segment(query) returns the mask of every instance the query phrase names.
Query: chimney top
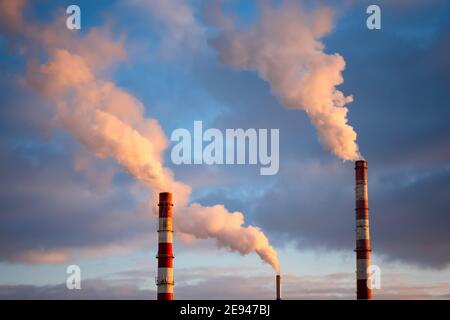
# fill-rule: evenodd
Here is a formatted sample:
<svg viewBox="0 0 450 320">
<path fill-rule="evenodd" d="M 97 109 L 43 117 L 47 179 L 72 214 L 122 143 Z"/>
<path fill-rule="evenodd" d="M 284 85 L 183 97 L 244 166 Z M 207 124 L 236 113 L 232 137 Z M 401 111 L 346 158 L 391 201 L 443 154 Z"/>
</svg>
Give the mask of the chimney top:
<svg viewBox="0 0 450 320">
<path fill-rule="evenodd" d="M 355 168 L 362 167 L 368 168 L 367 167 L 367 161 L 365 160 L 359 160 L 355 161 Z"/>
<path fill-rule="evenodd" d="M 168 192 L 161 192 L 159 195 L 159 201 L 162 202 L 168 203 L 172 203 L 172 193 Z"/>
</svg>

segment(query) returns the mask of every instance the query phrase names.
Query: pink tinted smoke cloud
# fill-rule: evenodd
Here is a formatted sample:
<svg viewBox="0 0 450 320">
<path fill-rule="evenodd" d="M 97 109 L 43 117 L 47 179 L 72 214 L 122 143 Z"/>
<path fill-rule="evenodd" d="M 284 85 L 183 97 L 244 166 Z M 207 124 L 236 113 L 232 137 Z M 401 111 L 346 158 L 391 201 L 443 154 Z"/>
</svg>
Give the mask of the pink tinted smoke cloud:
<svg viewBox="0 0 450 320">
<path fill-rule="evenodd" d="M 30 59 L 25 83 L 54 103 L 55 116 L 60 125 L 70 132 L 78 141 L 99 158 L 113 158 L 133 177 L 148 187 L 152 194 L 153 203 L 156 203 L 156 194 L 161 191 L 171 191 L 174 195 L 178 213 L 174 219 L 176 231 L 188 234 L 198 238 L 214 238 L 218 245 L 243 254 L 255 252 L 275 269 L 279 269 L 277 254 L 262 231 L 255 226 L 244 226 L 244 215 L 239 212 L 228 212 L 223 205 L 205 207 L 195 203 L 188 205 L 191 187 L 174 179 L 173 172 L 162 163 L 163 153 L 167 145 L 167 140 L 158 120 L 143 118 L 144 107 L 140 101 L 110 81 L 103 80 L 98 74 L 109 68 L 126 56 L 122 41 L 118 43 L 110 39 L 107 30 L 95 29 L 83 38 L 71 38 L 70 47 L 63 32 L 43 27 L 47 31 L 43 34 L 33 32 L 33 26 L 23 24 L 21 16 L 16 13 L 22 7 L 14 7 L 11 20 L 14 24 L 15 31 L 28 38 L 35 46 L 42 42 L 48 55 L 48 62 L 40 63 Z M 111 48 L 112 54 L 109 59 L 102 59 L 104 47 Z M 0 0 L 0 9 L 5 7 L 7 2 Z M 51 259 L 62 259 L 64 255 L 59 254 Z"/>
<path fill-rule="evenodd" d="M 210 45 L 216 49 L 222 62 L 239 70 L 255 70 L 261 78 L 269 82 L 272 91 L 286 107 L 305 111 L 318 132 L 321 143 L 335 155 L 345 160 L 355 160 L 361 158 L 356 140 L 357 134 L 348 122 L 346 105 L 354 100 L 351 96 L 346 96 L 335 87 L 343 83 L 342 71 L 345 67 L 345 60 L 338 54 L 325 54 L 321 38 L 332 29 L 332 12 L 328 9 L 318 9 L 313 12 L 306 12 L 296 3 L 289 1 L 274 9 L 263 2 L 260 20 L 248 30 L 239 30 L 231 17 L 222 16 L 216 7 L 211 7 L 209 13 L 211 21 L 219 21 L 220 34 L 210 41 Z"/>
</svg>

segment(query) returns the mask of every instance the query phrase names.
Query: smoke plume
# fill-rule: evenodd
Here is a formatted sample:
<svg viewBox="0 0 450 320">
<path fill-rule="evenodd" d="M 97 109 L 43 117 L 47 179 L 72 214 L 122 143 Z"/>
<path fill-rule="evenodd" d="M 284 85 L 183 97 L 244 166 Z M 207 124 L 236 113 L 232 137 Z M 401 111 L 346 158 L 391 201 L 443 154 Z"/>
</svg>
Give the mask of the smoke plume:
<svg viewBox="0 0 450 320">
<path fill-rule="evenodd" d="M 108 36 L 108 31 L 95 29 L 85 37 L 68 40 L 60 28 L 40 27 L 24 24 L 20 11 L 24 4 L 12 6 L 8 0 L 0 1 L 0 9 L 4 9 L 3 13 L 13 23 L 9 28 L 32 42 L 32 46 L 42 44 L 41 50 L 45 51 L 48 59 L 44 64 L 31 59 L 31 48 L 21 47 L 29 56 L 28 70 L 25 79 L 26 84 L 53 102 L 56 120 L 82 144 L 99 158 L 114 158 L 126 172 L 149 188 L 154 204 L 160 191 L 173 191 L 176 208 L 175 230 L 201 239 L 208 238 L 216 239 L 219 246 L 244 254 L 255 252 L 278 272 L 279 267 L 276 252 L 270 245 L 268 239 L 259 228 L 252 226 L 244 226 L 244 215 L 239 212 L 229 212 L 221 205 L 206 207 L 196 203 L 188 204 L 191 187 L 175 180 L 172 171 L 162 165 L 163 153 L 167 145 L 167 140 L 157 120 L 143 118 L 144 107 L 137 99 L 111 82 L 102 79 L 99 75 L 118 61 L 126 58 L 121 43 L 114 42 Z M 102 59 L 105 46 L 111 53 L 107 59 Z M 40 28 L 46 32 L 41 33 L 32 31 Z"/>
<path fill-rule="evenodd" d="M 318 132 L 321 143 L 335 155 L 345 160 L 355 160 L 361 158 L 356 141 L 357 135 L 348 122 L 346 104 L 352 102 L 352 96 L 346 96 L 335 87 L 343 82 L 342 72 L 345 67 L 345 60 L 338 54 L 325 54 L 321 38 L 332 29 L 332 13 L 328 8 L 306 13 L 297 3 L 290 1 L 274 9 L 264 2 L 261 6 L 261 16 L 259 21 L 248 30 L 239 30 L 231 17 L 221 16 L 219 7 L 211 7 L 208 13 L 212 21 L 219 21 L 220 34 L 208 43 L 218 51 L 220 61 L 239 70 L 252 70 L 257 72 L 261 78 L 269 82 L 272 91 L 280 100 L 282 104 L 288 107 L 305 111 Z"/>
</svg>

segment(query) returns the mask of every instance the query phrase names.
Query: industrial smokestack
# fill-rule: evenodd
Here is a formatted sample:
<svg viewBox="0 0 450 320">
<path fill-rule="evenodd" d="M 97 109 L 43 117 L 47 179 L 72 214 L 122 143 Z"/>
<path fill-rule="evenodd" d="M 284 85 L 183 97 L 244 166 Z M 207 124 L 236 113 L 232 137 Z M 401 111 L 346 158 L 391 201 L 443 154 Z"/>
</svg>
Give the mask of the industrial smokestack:
<svg viewBox="0 0 450 320">
<path fill-rule="evenodd" d="M 355 162 L 355 181 L 356 217 L 356 247 L 357 269 L 356 273 L 357 277 L 357 299 L 372 299 L 372 289 L 369 287 L 370 275 L 368 268 L 370 267 L 370 254 L 371 250 L 370 246 L 369 227 L 369 213 L 368 202 L 367 179 L 367 162 L 364 160 L 359 160 Z"/>
<path fill-rule="evenodd" d="M 157 300 L 173 300 L 174 296 L 173 291 L 174 284 L 173 267 L 173 260 L 172 241 L 173 237 L 172 220 L 172 193 L 167 192 L 159 193 L 159 218 L 158 241 L 158 252 L 157 256 L 158 262 L 158 273 L 156 281 L 157 289 Z"/>
<path fill-rule="evenodd" d="M 282 275 L 278 274 L 276 276 L 276 300 L 281 300 L 281 276 Z"/>
</svg>

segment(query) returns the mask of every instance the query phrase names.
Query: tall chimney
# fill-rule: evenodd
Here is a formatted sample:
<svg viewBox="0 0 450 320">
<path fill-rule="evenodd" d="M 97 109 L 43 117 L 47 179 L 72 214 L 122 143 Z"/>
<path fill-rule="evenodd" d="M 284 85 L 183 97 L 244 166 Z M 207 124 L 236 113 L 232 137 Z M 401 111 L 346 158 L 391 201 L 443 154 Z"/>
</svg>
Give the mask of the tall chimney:
<svg viewBox="0 0 450 320">
<path fill-rule="evenodd" d="M 281 276 L 282 275 L 278 274 L 276 276 L 276 300 L 281 300 Z"/>
<path fill-rule="evenodd" d="M 159 218 L 158 241 L 158 251 L 157 255 L 158 263 L 158 273 L 156 281 L 157 289 L 157 300 L 174 300 L 173 287 L 174 287 L 173 264 L 172 240 L 173 236 L 172 223 L 172 193 L 167 192 L 159 193 Z"/>
<path fill-rule="evenodd" d="M 370 246 L 369 227 L 369 216 L 367 182 L 367 162 L 364 160 L 359 160 L 355 162 L 355 181 L 356 217 L 356 250 L 355 248 L 357 263 L 356 267 L 357 285 L 357 299 L 372 299 L 372 290 L 368 285 L 370 277 L 369 271 L 368 269 L 370 265 L 370 254 L 371 250 Z"/>
</svg>

